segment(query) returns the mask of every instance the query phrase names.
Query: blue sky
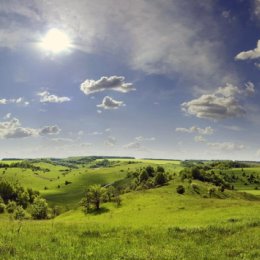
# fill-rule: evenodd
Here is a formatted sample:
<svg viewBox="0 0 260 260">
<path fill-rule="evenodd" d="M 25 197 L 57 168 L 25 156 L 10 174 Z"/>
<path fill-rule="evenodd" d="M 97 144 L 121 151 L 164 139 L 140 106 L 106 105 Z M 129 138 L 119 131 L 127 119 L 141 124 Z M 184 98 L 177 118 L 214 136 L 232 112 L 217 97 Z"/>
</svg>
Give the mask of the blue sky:
<svg viewBox="0 0 260 260">
<path fill-rule="evenodd" d="M 41 1 L 33 0 L 10 0 L 0 2 L 0 74 L 1 78 L 0 93 L 0 157 L 61 157 L 81 155 L 112 155 L 161 158 L 192 159 L 219 159 L 260 160 L 259 134 L 260 130 L 259 80 L 260 66 L 260 0 L 231 0 L 227 1 L 215 0 L 157 0 L 135 0 L 131 1 L 111 0 L 76 0 L 72 1 L 66 0 Z"/>
</svg>

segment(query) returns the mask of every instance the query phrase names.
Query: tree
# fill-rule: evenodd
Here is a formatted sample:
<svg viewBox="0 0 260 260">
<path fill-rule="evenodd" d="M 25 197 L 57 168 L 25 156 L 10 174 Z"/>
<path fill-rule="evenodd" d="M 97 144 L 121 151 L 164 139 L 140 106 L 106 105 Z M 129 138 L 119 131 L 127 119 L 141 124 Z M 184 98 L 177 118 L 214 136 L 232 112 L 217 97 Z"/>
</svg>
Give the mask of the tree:
<svg viewBox="0 0 260 260">
<path fill-rule="evenodd" d="M 157 172 L 161 172 L 164 173 L 165 171 L 165 170 L 162 166 L 158 165 L 160 166 L 157 166 Z"/>
<path fill-rule="evenodd" d="M 158 172 L 155 177 L 154 182 L 155 185 L 165 185 L 163 184 L 167 183 L 167 179 L 166 175 L 162 172 Z"/>
<path fill-rule="evenodd" d="M 88 210 L 89 209 L 91 204 L 93 206 L 95 210 L 99 210 L 101 202 L 103 202 L 107 197 L 107 192 L 106 188 L 102 187 L 99 185 L 92 185 L 92 187 L 91 185 L 87 191 L 86 190 L 85 206 Z"/>
<path fill-rule="evenodd" d="M 34 219 L 47 219 L 48 215 L 48 205 L 45 199 L 38 197 L 34 200 L 34 201 L 32 205 L 32 212 L 31 214 Z"/>
<path fill-rule="evenodd" d="M 153 167 L 151 166 L 147 166 L 146 169 L 145 169 L 149 177 L 153 177 L 154 176 L 154 172 L 155 172 Z"/>
<path fill-rule="evenodd" d="M 149 175 L 146 170 L 144 170 L 140 173 L 139 178 L 139 182 L 141 183 L 147 181 L 149 179 Z"/>
<path fill-rule="evenodd" d="M 185 193 L 185 189 L 183 185 L 179 185 L 176 189 L 177 193 L 180 194 L 184 194 Z"/>
</svg>

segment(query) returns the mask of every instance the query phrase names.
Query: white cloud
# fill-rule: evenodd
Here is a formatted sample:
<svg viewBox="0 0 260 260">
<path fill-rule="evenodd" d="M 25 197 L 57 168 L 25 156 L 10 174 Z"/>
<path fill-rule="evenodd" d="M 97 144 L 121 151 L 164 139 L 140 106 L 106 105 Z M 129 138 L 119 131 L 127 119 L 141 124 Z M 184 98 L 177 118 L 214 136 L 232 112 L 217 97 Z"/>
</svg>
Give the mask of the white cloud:
<svg viewBox="0 0 260 260">
<path fill-rule="evenodd" d="M 236 55 L 235 59 L 238 60 L 256 59 L 260 58 L 260 40 L 258 40 L 257 45 L 257 47 L 255 49 L 246 51 L 243 51 Z"/>
<path fill-rule="evenodd" d="M 233 125 L 234 126 L 230 126 L 226 125 L 227 126 L 222 126 L 225 128 L 232 131 L 242 131 L 243 129 L 241 127 Z"/>
<path fill-rule="evenodd" d="M 139 136 L 134 138 L 136 139 L 135 140 L 139 142 L 148 141 L 154 141 L 157 139 L 154 137 L 150 137 L 146 138 L 148 137 Z"/>
<path fill-rule="evenodd" d="M 11 113 L 7 113 L 4 117 L 5 120 L 10 119 L 12 114 Z"/>
<path fill-rule="evenodd" d="M 136 141 L 129 143 L 123 146 L 124 148 L 129 149 L 137 149 L 138 150 L 142 148 L 141 142 L 137 141 Z"/>
<path fill-rule="evenodd" d="M 246 90 L 246 94 L 250 96 L 251 95 L 255 94 L 255 87 L 253 83 L 252 82 L 248 82 L 245 84 Z"/>
<path fill-rule="evenodd" d="M 103 135 L 103 132 L 94 131 L 94 132 L 87 134 L 89 135 L 93 135 L 94 136 L 99 135 Z"/>
<path fill-rule="evenodd" d="M 260 0 L 254 0 L 254 15 L 258 18 L 260 18 Z"/>
<path fill-rule="evenodd" d="M 236 151 L 245 149 L 245 146 L 241 144 L 237 144 L 230 142 L 224 142 L 220 143 L 217 142 L 213 143 L 207 143 L 207 144 L 210 148 L 223 151 L 227 151 L 231 152 L 232 151 Z"/>
<path fill-rule="evenodd" d="M 57 125 L 53 126 L 46 126 L 40 129 L 39 134 L 40 135 L 48 135 L 59 134 L 61 130 Z"/>
<path fill-rule="evenodd" d="M 107 90 L 112 90 L 124 93 L 135 90 L 135 89 L 132 83 L 127 83 L 125 82 L 125 78 L 121 76 L 111 76 L 109 77 L 102 77 L 98 80 L 87 80 L 82 83 L 80 87 L 81 91 L 85 94 L 88 95 L 93 93 L 100 92 Z"/>
<path fill-rule="evenodd" d="M 4 139 L 17 138 L 34 137 L 42 135 L 57 134 L 60 132 L 60 128 L 56 126 L 49 126 L 38 129 L 34 128 L 30 128 L 21 126 L 19 119 L 15 118 L 9 118 L 9 120 L 8 121 L 0 122 L 0 138 Z"/>
<path fill-rule="evenodd" d="M 195 136 L 194 139 L 195 142 L 206 142 L 206 140 L 203 136 L 199 135 L 200 136 Z"/>
<path fill-rule="evenodd" d="M 6 98 L 0 99 L 0 105 L 13 104 L 19 104 L 24 106 L 28 106 L 29 104 L 29 102 L 24 100 L 24 98 L 20 97 L 16 99 L 15 98 L 11 99 L 4 99 Z"/>
<path fill-rule="evenodd" d="M 176 132 L 191 133 L 197 133 L 201 135 L 212 135 L 214 133 L 214 129 L 213 128 L 209 126 L 205 128 L 200 128 L 196 126 L 193 126 L 189 128 L 176 128 Z"/>
<path fill-rule="evenodd" d="M 55 24 L 62 25 L 62 29 L 69 33 L 72 39 L 76 39 L 75 48 L 88 53 L 99 53 L 103 51 L 115 54 L 122 63 L 126 63 L 136 70 L 141 70 L 147 73 L 166 74 L 172 76 L 176 73 L 198 79 L 205 83 L 205 78 L 219 80 L 226 76 L 225 55 L 217 55 L 225 50 L 225 46 L 220 39 L 222 31 L 214 15 L 214 1 L 203 1 L 199 0 L 189 1 L 173 1 L 165 0 L 157 1 L 135 0 L 130 2 L 118 0 L 99 1 L 81 0 L 25 1 L 21 2 L 10 0 L 5 3 L 4 12 L 26 21 L 26 27 L 30 23 L 32 28 L 27 28 L 21 23 L 8 24 L 8 18 L 3 19 L 0 46 L 9 47 L 19 47 L 25 42 L 33 42 L 40 36 L 29 32 L 34 31 L 39 31 L 39 24 Z M 201 15 L 196 15 L 199 8 Z"/>
<path fill-rule="evenodd" d="M 239 117 L 245 115 L 246 111 L 244 107 L 241 103 L 241 98 L 245 98 L 245 96 L 249 95 L 254 93 L 254 83 L 249 82 L 245 84 L 245 88 L 241 89 L 231 84 L 227 84 L 223 87 L 220 87 L 215 91 L 211 94 L 205 94 L 196 99 L 186 102 L 182 103 L 182 110 L 186 112 L 187 114 L 194 115 L 199 118 L 204 118 L 216 120 L 221 119 L 232 117 Z"/>
<path fill-rule="evenodd" d="M 71 99 L 68 97 L 61 97 L 51 94 L 47 91 L 42 91 L 44 92 L 40 92 L 39 91 L 38 96 L 40 96 L 40 102 L 43 103 L 58 103 L 69 102 Z"/>
<path fill-rule="evenodd" d="M 112 98 L 108 96 L 105 96 L 101 104 L 100 104 L 96 106 L 104 109 L 117 109 L 122 106 L 124 106 L 126 105 L 122 102 L 124 101 L 119 101 L 115 100 Z"/>
<path fill-rule="evenodd" d="M 112 147 L 116 145 L 117 141 L 118 140 L 114 137 L 110 136 L 110 138 L 109 136 L 105 142 L 104 141 L 105 145 Z"/>
</svg>

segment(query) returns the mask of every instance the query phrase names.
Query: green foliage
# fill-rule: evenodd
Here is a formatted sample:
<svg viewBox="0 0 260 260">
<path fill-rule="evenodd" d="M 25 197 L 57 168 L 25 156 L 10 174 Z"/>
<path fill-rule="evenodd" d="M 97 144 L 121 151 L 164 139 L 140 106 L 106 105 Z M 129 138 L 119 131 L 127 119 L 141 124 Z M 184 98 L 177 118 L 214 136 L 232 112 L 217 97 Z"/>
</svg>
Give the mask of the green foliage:
<svg viewBox="0 0 260 260">
<path fill-rule="evenodd" d="M 34 201 L 31 208 L 31 214 L 33 218 L 34 219 L 47 219 L 48 217 L 48 204 L 45 199 L 38 197 L 34 200 Z"/>
<path fill-rule="evenodd" d="M 6 208 L 6 205 L 2 202 L 0 202 L 0 214 L 4 213 Z"/>
<path fill-rule="evenodd" d="M 231 188 L 231 185 L 227 182 L 224 179 L 221 175 L 211 170 L 212 171 L 206 171 L 198 167 L 193 167 L 191 168 L 187 168 L 183 169 L 180 173 L 182 179 L 190 178 L 196 180 L 198 180 L 204 182 L 208 182 L 212 183 L 217 186 L 222 186 L 225 188 Z"/>
<path fill-rule="evenodd" d="M 147 166 L 145 170 L 149 177 L 153 177 L 154 175 L 155 170 L 154 169 L 153 167 L 149 165 L 150 166 Z"/>
<path fill-rule="evenodd" d="M 179 185 L 176 189 L 177 193 L 180 194 L 184 194 L 185 192 L 185 187 L 183 185 Z"/>
<path fill-rule="evenodd" d="M 6 204 L 6 209 L 8 213 L 13 213 L 15 210 L 17 206 L 16 202 L 14 201 L 8 201 L 7 206 Z"/>
<path fill-rule="evenodd" d="M 19 220 L 28 219 L 29 217 L 28 213 L 22 208 L 24 207 L 18 206 L 17 206 L 14 211 L 13 213 L 14 219 Z"/>
<path fill-rule="evenodd" d="M 154 183 L 156 186 L 160 186 L 166 184 L 168 180 L 166 176 L 163 171 L 158 171 L 160 172 L 157 172 L 154 179 Z"/>
<path fill-rule="evenodd" d="M 147 171 L 145 170 L 144 170 L 140 173 L 139 178 L 139 182 L 141 183 L 147 181 L 149 178 L 150 177 Z"/>
<path fill-rule="evenodd" d="M 99 185 L 93 185 L 89 187 L 86 192 L 85 199 L 83 202 L 85 204 L 84 206 L 86 210 L 87 211 L 88 211 L 92 208 L 97 211 L 98 209 L 99 211 L 101 202 L 103 202 L 107 200 L 107 192 L 106 188 L 102 187 Z"/>
</svg>

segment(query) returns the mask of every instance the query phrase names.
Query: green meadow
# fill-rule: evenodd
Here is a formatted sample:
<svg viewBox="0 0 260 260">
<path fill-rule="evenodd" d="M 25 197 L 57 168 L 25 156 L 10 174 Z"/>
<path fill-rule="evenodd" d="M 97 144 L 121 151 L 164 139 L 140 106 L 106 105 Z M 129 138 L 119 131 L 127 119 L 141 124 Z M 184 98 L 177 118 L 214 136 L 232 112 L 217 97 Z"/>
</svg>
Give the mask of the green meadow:
<svg viewBox="0 0 260 260">
<path fill-rule="evenodd" d="M 33 160 L 29 163 L 39 168 L 0 168 L 0 177 L 12 182 L 19 182 L 23 187 L 32 188 L 39 191 L 42 197 L 46 199 L 50 207 L 59 206 L 60 213 L 53 218 L 45 220 L 15 220 L 12 214 L 4 213 L 0 215 L 0 259 L 95 259 L 99 260 L 118 259 L 170 259 L 260 259 L 260 186 L 258 182 L 260 174 L 260 166 L 213 170 L 225 178 L 233 188 L 221 190 L 212 183 L 195 179 L 181 178 L 181 172 L 185 167 L 181 161 L 125 159 L 110 159 L 105 161 L 101 159 L 86 161 L 75 158 L 67 161 L 54 162 L 50 160 Z M 119 206 L 112 202 L 102 203 L 100 210 L 86 213 L 80 205 L 80 201 L 85 195 L 87 188 L 97 184 L 105 187 L 112 185 L 119 186 L 129 184 L 134 173 L 149 166 L 155 167 L 162 166 L 170 180 L 166 184 L 150 188 L 142 188 L 128 189 L 120 194 L 121 202 Z M 176 191 L 179 185 L 184 187 L 185 191 L 182 195 Z M 209 195 L 209 190 L 215 191 Z"/>
</svg>

